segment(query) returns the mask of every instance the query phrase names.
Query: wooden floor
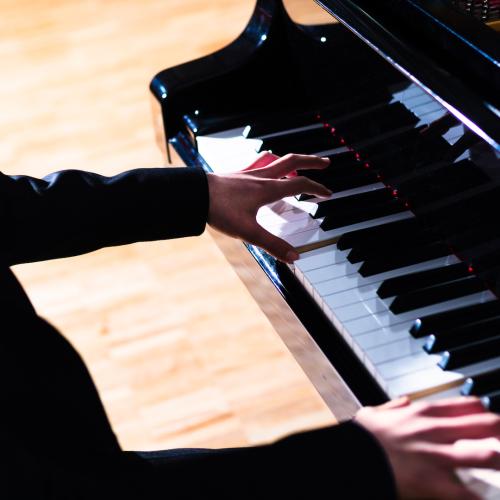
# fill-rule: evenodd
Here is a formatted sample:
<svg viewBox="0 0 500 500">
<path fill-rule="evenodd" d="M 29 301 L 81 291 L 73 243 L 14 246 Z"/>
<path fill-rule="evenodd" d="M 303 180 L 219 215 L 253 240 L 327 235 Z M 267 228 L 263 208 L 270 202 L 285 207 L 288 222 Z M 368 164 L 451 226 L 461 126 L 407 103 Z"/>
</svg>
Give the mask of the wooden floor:
<svg viewBox="0 0 500 500">
<path fill-rule="evenodd" d="M 284 434 L 333 422 L 332 416 L 208 235 L 199 238 L 135 245 L 104 250 L 76 258 L 19 266 L 14 270 L 27 289 L 38 311 L 59 327 L 83 355 L 95 379 L 113 425 L 125 449 L 148 449 L 184 446 L 236 446 L 272 440 Z M 135 167 L 160 166 L 164 163 L 154 140 L 148 89 L 149 81 L 158 70 L 207 54 L 231 41 L 245 26 L 253 8 L 253 1 L 159 0 L 0 0 L 0 59 L 3 73 L 0 82 L 0 159 L 3 172 L 39 176 L 66 168 L 86 169 L 108 175 Z M 291 6 L 302 21 L 317 22 L 328 18 L 311 0 L 296 0 Z"/>
</svg>

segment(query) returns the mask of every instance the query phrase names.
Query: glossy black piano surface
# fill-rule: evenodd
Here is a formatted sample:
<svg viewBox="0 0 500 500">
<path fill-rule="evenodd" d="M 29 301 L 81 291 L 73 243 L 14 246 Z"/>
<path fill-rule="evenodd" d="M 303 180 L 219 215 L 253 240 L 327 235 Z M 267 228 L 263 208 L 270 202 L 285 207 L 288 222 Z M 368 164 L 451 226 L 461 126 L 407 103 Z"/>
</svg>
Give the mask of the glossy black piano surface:
<svg viewBox="0 0 500 500">
<path fill-rule="evenodd" d="M 259 0 L 250 22 L 240 37 L 227 47 L 210 56 L 162 71 L 152 81 L 151 90 L 159 106 L 163 146 L 174 147 L 187 166 L 219 171 L 245 166 L 260 150 L 328 155 L 332 164 L 325 172 L 300 172 L 328 185 L 334 192 L 332 199 L 321 202 L 304 196 L 277 205 L 260 214 L 260 222 L 295 245 L 303 253 L 295 268 L 282 265 L 256 247 L 239 245 L 244 254 L 227 256 L 233 263 L 246 262 L 254 282 L 269 280 L 281 312 L 268 313 L 284 335 L 301 327 L 315 341 L 311 343 L 338 372 L 361 404 L 374 404 L 401 393 L 420 394 L 476 391 L 497 409 L 500 385 L 491 381 L 500 365 L 500 267 L 500 184 L 498 95 L 499 81 L 498 33 L 489 25 L 460 10 L 458 2 L 325 0 L 319 3 L 341 22 L 316 26 L 300 25 L 291 20 L 280 0 Z M 274 299 L 267 293 L 261 304 L 266 313 Z M 316 387 L 326 377 L 320 370 L 316 374 Z M 433 374 L 444 379 L 434 387 Z M 355 404 L 339 414 L 346 417 Z"/>
</svg>

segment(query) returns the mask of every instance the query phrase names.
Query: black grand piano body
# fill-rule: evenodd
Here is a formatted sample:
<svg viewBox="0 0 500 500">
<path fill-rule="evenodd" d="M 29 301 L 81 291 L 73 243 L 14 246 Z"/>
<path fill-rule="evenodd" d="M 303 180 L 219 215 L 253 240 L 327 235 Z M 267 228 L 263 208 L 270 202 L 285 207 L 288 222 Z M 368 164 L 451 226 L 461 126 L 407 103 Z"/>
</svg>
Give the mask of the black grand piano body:
<svg viewBox="0 0 500 500">
<path fill-rule="evenodd" d="M 196 136 L 229 129 L 238 125 L 246 114 L 279 114 L 287 111 L 292 103 L 295 108 L 313 110 L 384 87 L 410 80 L 422 87 L 479 137 L 494 152 L 500 145 L 498 47 L 494 33 L 480 22 L 452 10 L 445 2 L 413 1 L 371 1 L 325 0 L 319 3 L 341 22 L 314 26 L 296 24 L 289 16 L 281 0 L 258 0 L 249 24 L 233 43 L 213 54 L 160 72 L 151 82 L 159 144 L 170 159 L 170 147 L 174 148 L 188 167 L 211 169 L 197 151 Z M 387 400 L 387 396 L 289 269 L 258 248 L 240 243 L 214 233 L 215 239 L 295 357 L 337 417 L 344 418 L 351 416 L 360 404 L 376 404 Z"/>
</svg>

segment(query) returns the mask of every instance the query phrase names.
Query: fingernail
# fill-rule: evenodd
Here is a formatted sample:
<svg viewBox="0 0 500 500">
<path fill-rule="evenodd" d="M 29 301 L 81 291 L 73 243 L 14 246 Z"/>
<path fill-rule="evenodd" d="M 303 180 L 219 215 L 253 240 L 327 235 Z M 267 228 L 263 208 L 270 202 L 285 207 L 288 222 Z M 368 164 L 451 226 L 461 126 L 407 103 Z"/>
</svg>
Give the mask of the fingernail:
<svg viewBox="0 0 500 500">
<path fill-rule="evenodd" d="M 326 157 L 321 157 L 322 160 L 326 160 L 326 161 L 330 162 L 330 158 Z"/>
<path fill-rule="evenodd" d="M 298 252 L 294 251 L 289 251 L 286 255 L 286 262 L 291 263 L 292 263 L 297 260 L 300 259 L 300 255 Z"/>
</svg>

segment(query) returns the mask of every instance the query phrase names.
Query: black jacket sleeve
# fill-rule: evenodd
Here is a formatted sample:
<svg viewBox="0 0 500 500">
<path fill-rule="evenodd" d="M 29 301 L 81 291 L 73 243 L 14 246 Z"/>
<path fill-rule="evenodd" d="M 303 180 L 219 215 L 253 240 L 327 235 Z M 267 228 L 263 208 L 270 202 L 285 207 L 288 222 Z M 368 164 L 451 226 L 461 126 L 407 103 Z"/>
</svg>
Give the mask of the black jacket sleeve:
<svg viewBox="0 0 500 500">
<path fill-rule="evenodd" d="M 372 498 L 391 500 L 397 498 L 396 487 L 392 469 L 385 451 L 373 435 L 353 420 L 329 427 L 292 435 L 274 443 L 275 464 L 280 464 L 278 471 L 282 478 L 296 494 L 296 498 L 318 498 L 327 497 L 337 499 L 365 499 Z"/>
<path fill-rule="evenodd" d="M 132 170 L 112 177 L 105 177 L 94 173 L 72 170 L 57 172 L 41 179 L 24 176 L 8 176 L 0 173 L 0 254 L 8 265 L 77 255 L 104 247 L 137 242 L 196 235 L 204 232 L 208 211 L 208 187 L 205 173 L 201 169 L 177 168 L 153 168 Z"/>
</svg>

